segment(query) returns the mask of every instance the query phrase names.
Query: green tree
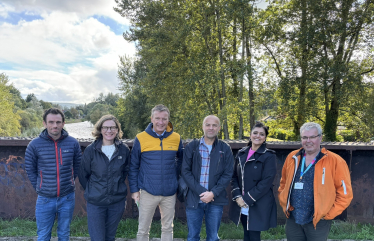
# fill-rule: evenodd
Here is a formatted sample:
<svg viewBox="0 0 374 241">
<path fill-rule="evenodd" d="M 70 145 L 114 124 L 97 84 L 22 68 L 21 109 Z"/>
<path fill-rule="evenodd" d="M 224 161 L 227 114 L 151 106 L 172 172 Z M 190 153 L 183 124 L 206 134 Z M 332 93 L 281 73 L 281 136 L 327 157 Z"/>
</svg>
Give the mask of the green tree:
<svg viewBox="0 0 374 241">
<path fill-rule="evenodd" d="M 52 103 L 50 102 L 46 102 L 42 100 L 39 101 L 43 109 L 46 110 L 50 108 L 52 108 Z"/>
<path fill-rule="evenodd" d="M 13 111 L 14 107 L 13 96 L 10 92 L 9 89 L 9 81 L 7 76 L 3 73 L 1 73 L 0 76 L 0 114 L 1 112 L 0 119 L 0 136 L 12 136 L 19 135 L 20 133 L 19 115 Z"/>
<path fill-rule="evenodd" d="M 373 55 L 371 39 L 373 39 L 373 34 L 370 30 L 373 26 L 373 0 L 361 1 L 352 0 L 348 1 L 340 1 L 336 0 L 316 2 L 312 1 L 291 0 L 272 2 L 266 11 L 261 12 L 262 27 L 258 29 L 259 42 L 265 47 L 279 81 L 279 89 L 278 94 L 281 113 L 286 115 L 292 121 L 295 135 L 297 136 L 300 125 L 306 121 L 314 120 L 323 123 L 326 140 L 335 141 L 339 116 L 339 112 L 343 109 L 348 97 L 359 93 L 354 86 L 360 86 L 364 76 L 374 70 L 372 63 Z"/>
<path fill-rule="evenodd" d="M 25 100 L 27 103 L 29 102 L 34 98 L 35 98 L 37 97 L 33 94 L 35 93 L 32 93 L 28 94 Z"/>
<path fill-rule="evenodd" d="M 103 115 L 109 114 L 113 114 L 113 109 L 110 105 L 98 103 L 88 112 L 90 113 L 88 113 L 91 123 L 95 124 Z"/>
</svg>

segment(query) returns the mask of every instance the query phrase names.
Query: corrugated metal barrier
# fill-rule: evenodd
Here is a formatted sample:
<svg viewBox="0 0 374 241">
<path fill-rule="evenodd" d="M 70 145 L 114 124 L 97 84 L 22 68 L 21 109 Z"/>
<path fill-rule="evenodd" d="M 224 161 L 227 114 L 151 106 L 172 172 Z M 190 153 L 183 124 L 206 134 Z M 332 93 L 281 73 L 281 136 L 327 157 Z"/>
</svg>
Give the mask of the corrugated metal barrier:
<svg viewBox="0 0 374 241">
<path fill-rule="evenodd" d="M 35 218 L 35 204 L 37 196 L 29 181 L 25 171 L 24 160 L 26 147 L 32 139 L 10 138 L 0 137 L 0 218 L 9 219 L 17 217 L 26 218 Z M 348 208 L 339 218 L 364 223 L 374 223 L 374 177 L 370 176 L 374 173 L 374 143 L 350 143 L 326 142 L 321 145 L 343 157 L 350 169 L 354 196 L 351 204 Z M 292 151 L 301 147 L 301 142 L 268 142 L 267 147 L 276 151 L 278 160 L 277 175 L 274 184 L 274 189 L 275 195 L 278 187 L 281 175 L 281 170 L 286 156 Z M 76 179 L 76 204 L 74 214 L 80 216 L 86 215 L 86 204 L 83 195 L 83 190 L 79 183 L 79 179 Z M 137 217 L 138 213 L 137 208 L 131 198 L 131 194 L 128 193 L 126 210 L 123 217 Z M 231 146 L 234 156 L 239 149 L 246 145 L 246 141 L 240 141 L 230 140 L 226 142 Z M 178 219 L 185 219 L 185 211 L 184 204 L 177 202 L 175 217 Z M 78 139 L 83 151 L 93 140 L 91 139 Z M 278 205 L 278 219 L 279 223 L 284 223 L 285 218 L 280 207 Z M 228 206 L 225 205 L 223 219 L 228 219 Z M 132 140 L 122 140 L 131 148 L 132 144 Z M 160 214 L 158 209 L 155 214 L 155 219 L 160 219 Z M 227 187 L 228 193 L 230 194 L 229 187 Z"/>
</svg>

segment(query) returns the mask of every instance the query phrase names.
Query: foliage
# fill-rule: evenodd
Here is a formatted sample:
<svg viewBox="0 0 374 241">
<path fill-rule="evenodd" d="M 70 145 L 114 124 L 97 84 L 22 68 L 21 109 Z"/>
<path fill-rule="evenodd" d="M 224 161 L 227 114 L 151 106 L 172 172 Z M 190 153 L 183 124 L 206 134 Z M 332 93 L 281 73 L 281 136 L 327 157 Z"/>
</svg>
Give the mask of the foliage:
<svg viewBox="0 0 374 241">
<path fill-rule="evenodd" d="M 360 102 L 365 101 L 361 94 L 363 90 L 364 80 L 370 78 L 374 69 L 373 60 L 374 53 L 373 48 L 373 20 L 374 8 L 372 0 L 361 1 L 357 0 L 344 1 L 336 0 L 314 2 L 314 1 L 290 0 L 286 1 L 273 1 L 268 8 L 259 14 L 261 26 L 256 29 L 258 40 L 266 54 L 261 57 L 268 62 L 269 76 L 277 76 L 279 83 L 278 96 L 279 114 L 288 116 L 292 122 L 295 135 L 297 135 L 301 124 L 307 121 L 316 121 L 321 122 L 324 129 L 326 140 L 332 141 L 336 140 L 336 133 L 338 125 L 350 125 L 345 122 L 347 115 L 341 119 L 342 111 L 351 112 L 348 119 L 352 119 L 352 110 L 347 110 L 353 103 L 352 96 Z M 360 108 L 355 111 L 367 111 Z"/>
<path fill-rule="evenodd" d="M 364 117 L 368 107 L 364 104 L 366 98 L 359 94 L 365 89 L 364 80 L 372 78 L 374 49 L 373 44 L 373 0 L 352 0 L 348 1 L 332 0 L 319 2 L 295 0 L 279 1 L 271 1 L 265 10 L 256 9 L 251 1 L 220 0 L 216 1 L 140 1 L 116 0 L 117 6 L 116 11 L 131 21 L 131 28 L 124 34 L 125 40 L 136 42 L 138 50 L 136 59 L 122 58 L 118 73 L 123 99 L 119 104 L 124 116 L 143 116 L 136 110 L 129 109 L 137 103 L 132 91 L 138 89 L 145 101 L 143 106 L 152 106 L 159 103 L 167 105 L 171 111 L 173 124 L 183 138 L 191 138 L 201 135 L 201 121 L 207 114 L 216 114 L 222 119 L 222 138 L 243 138 L 244 132 L 248 132 L 255 118 L 259 119 L 270 114 L 280 117 L 280 122 L 286 121 L 291 124 L 284 131 L 292 130 L 294 135 L 288 134 L 282 138 L 298 139 L 299 129 L 304 122 L 311 121 L 321 123 L 326 134 L 325 139 L 331 141 L 336 140 L 337 125 L 350 126 L 354 128 L 364 125 L 363 129 L 371 131 L 369 127 L 370 121 Z M 128 130 L 140 129 L 135 121 L 128 118 L 123 124 Z M 355 139 L 366 140 L 370 139 L 368 131 L 364 131 Z M 352 111 L 351 106 L 355 106 L 359 117 Z M 352 96 L 358 100 L 355 105 Z M 356 120 L 359 125 L 352 125 Z"/>
<path fill-rule="evenodd" d="M 94 124 L 104 115 L 113 113 L 113 107 L 109 105 L 105 104 L 98 103 L 88 112 L 89 120 L 90 120 L 92 124 Z"/>
<path fill-rule="evenodd" d="M 0 114 L 1 112 L 0 119 L 0 136 L 12 136 L 19 135 L 20 133 L 20 126 L 19 122 L 18 122 L 20 118 L 18 114 L 13 111 L 14 107 L 13 96 L 10 92 L 9 89 L 8 78 L 4 73 L 0 74 Z"/>
</svg>

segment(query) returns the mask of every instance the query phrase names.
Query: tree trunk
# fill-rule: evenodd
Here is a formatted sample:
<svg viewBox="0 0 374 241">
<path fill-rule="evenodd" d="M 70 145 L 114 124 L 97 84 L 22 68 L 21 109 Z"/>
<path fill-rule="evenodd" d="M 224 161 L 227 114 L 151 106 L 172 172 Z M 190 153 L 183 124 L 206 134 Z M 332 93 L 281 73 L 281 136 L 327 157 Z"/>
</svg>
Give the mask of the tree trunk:
<svg viewBox="0 0 374 241">
<path fill-rule="evenodd" d="M 249 110 L 250 128 L 251 130 L 255 123 L 254 106 L 254 97 L 253 82 L 252 69 L 251 60 L 250 43 L 250 29 L 246 35 L 246 48 L 247 66 L 247 70 L 248 86 L 249 106 L 250 112 Z"/>
<path fill-rule="evenodd" d="M 221 90 L 221 100 L 222 98 L 221 110 L 225 110 L 224 109 L 226 105 L 226 97 L 225 80 L 224 69 L 223 52 L 222 39 L 222 35 L 220 17 L 220 11 L 219 6 L 216 10 L 217 24 L 218 30 L 219 50 L 220 70 Z M 223 124 L 224 139 L 229 139 L 227 116 L 226 111 L 224 111 L 222 120 Z"/>
</svg>

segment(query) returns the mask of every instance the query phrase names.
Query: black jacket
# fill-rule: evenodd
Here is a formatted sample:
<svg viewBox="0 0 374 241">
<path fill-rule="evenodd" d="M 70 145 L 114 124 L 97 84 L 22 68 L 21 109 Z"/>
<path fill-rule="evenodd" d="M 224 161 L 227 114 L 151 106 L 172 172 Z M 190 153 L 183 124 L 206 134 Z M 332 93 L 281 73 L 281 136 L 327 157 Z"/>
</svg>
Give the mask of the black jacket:
<svg viewBox="0 0 374 241">
<path fill-rule="evenodd" d="M 216 138 L 213 144 L 211 153 L 210 154 L 210 159 L 209 178 L 208 191 L 212 191 L 214 195 L 214 200 L 210 203 L 217 205 L 228 205 L 228 199 L 226 189 L 232 176 L 234 159 L 230 146 L 224 142 Z M 202 186 L 200 184 L 200 180 L 202 160 L 199 150 L 200 140 L 194 140 L 187 145 L 184 150 L 181 174 L 185 181 L 189 189 L 187 193 L 186 202 L 186 208 L 197 208 L 200 199 L 199 195 L 207 190 Z"/>
<path fill-rule="evenodd" d="M 232 193 L 232 200 L 230 203 L 230 210 L 229 212 L 230 218 L 234 223 L 238 225 L 240 220 L 241 209 L 234 200 L 241 196 L 249 207 L 247 227 L 247 230 L 256 231 L 264 231 L 277 225 L 277 217 L 276 204 L 273 192 L 273 183 L 276 173 L 276 156 L 274 151 L 267 149 L 264 143 L 252 156 L 247 163 L 246 160 L 250 147 L 248 146 L 240 150 L 236 156 L 233 176 L 231 181 Z M 244 188 L 244 197 L 242 194 Z"/>
<path fill-rule="evenodd" d="M 102 143 L 102 139 L 100 139 L 95 141 L 86 148 L 83 154 L 79 175 L 79 180 L 83 188 L 85 189 L 84 196 L 88 203 L 100 206 L 106 206 L 120 201 L 126 198 L 127 194 L 127 187 L 125 183 L 126 176 L 127 176 L 129 167 L 130 151 L 127 145 L 116 139 L 115 144 L 116 148 L 112 156 L 110 162 L 106 155 L 101 151 Z"/>
</svg>

